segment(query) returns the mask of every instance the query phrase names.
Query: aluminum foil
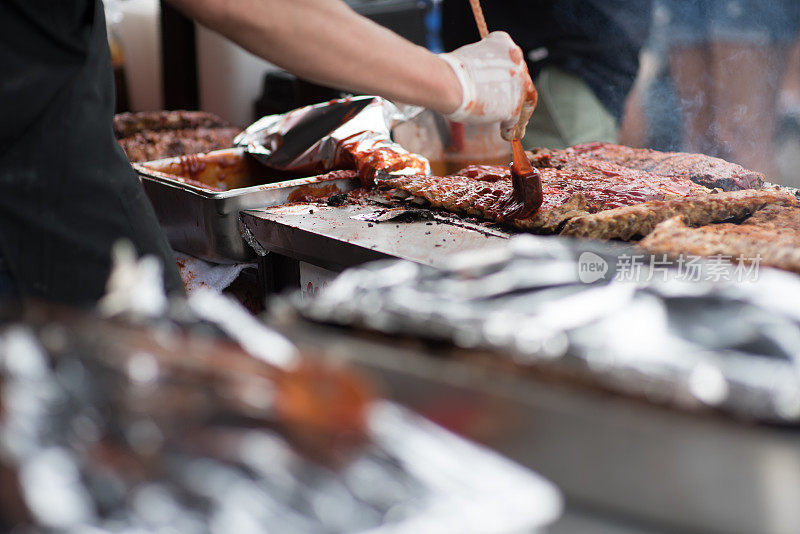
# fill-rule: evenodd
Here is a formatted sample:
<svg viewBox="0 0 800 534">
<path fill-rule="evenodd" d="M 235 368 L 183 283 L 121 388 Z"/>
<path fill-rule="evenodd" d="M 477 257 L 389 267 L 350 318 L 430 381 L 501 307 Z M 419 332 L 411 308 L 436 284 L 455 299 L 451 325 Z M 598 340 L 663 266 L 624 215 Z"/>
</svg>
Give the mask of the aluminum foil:
<svg viewBox="0 0 800 534">
<path fill-rule="evenodd" d="M 266 116 L 249 127 L 235 139 L 235 145 L 241 146 L 265 165 L 276 170 L 296 172 L 300 174 L 319 174 L 333 170 L 356 166 L 364 184 L 371 183 L 377 173 L 398 174 L 430 174 L 430 164 L 426 158 L 409 152 L 391 139 L 391 131 L 395 126 L 411 119 L 420 112 L 422 108 L 398 106 L 380 97 L 363 96 L 331 101 L 298 109 L 285 114 Z"/>
<path fill-rule="evenodd" d="M 698 276 L 688 280 L 674 264 L 660 269 L 656 276 L 627 280 L 623 268 L 636 249 L 562 238 L 527 236 L 513 237 L 504 248 L 477 251 L 454 257 L 447 268 L 439 270 L 404 261 L 382 261 L 346 271 L 314 299 L 292 297 L 292 305 L 310 319 L 382 331 L 447 341 L 461 347 L 491 349 L 525 366 L 546 365 L 586 375 L 604 387 L 683 408 L 711 407 L 742 417 L 771 422 L 797 424 L 800 417 L 800 276 L 767 268 L 760 269 L 754 279 L 736 280 L 736 265 L 697 261 Z M 586 262 L 605 267 L 602 275 L 587 277 Z"/>
<path fill-rule="evenodd" d="M 530 532 L 556 519 L 562 507 L 559 493 L 550 483 L 491 452 L 462 439 L 392 403 L 375 400 L 366 416 L 366 432 L 357 439 L 316 440 L 294 432 L 275 418 L 271 405 L 273 390 L 264 363 L 241 352 L 208 353 L 208 339 L 190 338 L 174 324 L 162 322 L 145 329 L 131 330 L 95 319 L 70 326 L 45 319 L 41 312 L 37 323 L 5 324 L 0 331 L 0 513 L 0 531 L 82 533 L 175 532 L 185 534 L 261 533 L 302 534 L 356 533 L 395 534 L 430 532 L 489 533 Z M 322 392 L 329 387 L 321 380 L 317 385 Z"/>
</svg>

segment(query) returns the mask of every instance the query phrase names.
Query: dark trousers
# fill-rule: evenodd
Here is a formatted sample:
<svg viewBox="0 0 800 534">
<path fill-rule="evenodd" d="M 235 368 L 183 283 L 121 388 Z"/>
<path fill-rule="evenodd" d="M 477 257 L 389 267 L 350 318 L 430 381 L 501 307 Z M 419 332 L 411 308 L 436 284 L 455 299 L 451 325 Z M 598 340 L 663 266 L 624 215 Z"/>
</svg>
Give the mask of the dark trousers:
<svg viewBox="0 0 800 534">
<path fill-rule="evenodd" d="M 10 300 L 14 300 L 18 298 L 18 293 L 16 285 L 1 253 L 0 256 L 0 302 L 4 302 Z"/>
</svg>

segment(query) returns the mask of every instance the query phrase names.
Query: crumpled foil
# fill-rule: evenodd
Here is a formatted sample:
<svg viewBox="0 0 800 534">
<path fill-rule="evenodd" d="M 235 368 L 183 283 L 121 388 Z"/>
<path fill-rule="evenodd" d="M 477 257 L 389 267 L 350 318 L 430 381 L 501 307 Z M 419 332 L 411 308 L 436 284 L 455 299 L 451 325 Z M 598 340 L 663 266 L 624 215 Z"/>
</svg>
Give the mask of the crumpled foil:
<svg viewBox="0 0 800 534">
<path fill-rule="evenodd" d="M 258 533 L 313 534 L 368 532 L 374 534 L 434 532 L 497 533 L 530 531 L 554 520 L 561 511 L 560 495 L 550 483 L 493 453 L 460 438 L 392 403 L 376 400 L 368 412 L 366 434 L 357 443 L 323 442 L 336 453 L 297 444 L 309 438 L 293 433 L 273 417 L 270 401 L 273 395 L 266 364 L 239 351 L 209 352 L 208 338 L 191 340 L 173 324 L 159 323 L 147 329 L 132 330 L 96 319 L 68 327 L 55 320 L 40 319 L 36 322 L 5 324 L 0 331 L 0 500 L 0 532 L 114 533 L 169 532 L 188 534 Z"/>
<path fill-rule="evenodd" d="M 634 249 L 560 238 L 524 235 L 513 238 L 501 249 L 476 251 L 453 257 L 448 267 L 439 270 L 405 261 L 381 261 L 345 271 L 314 299 L 291 297 L 291 304 L 304 316 L 316 321 L 355 326 L 388 333 L 447 341 L 459 347 L 489 349 L 513 359 L 521 366 L 544 365 L 589 377 L 602 387 L 682 408 L 715 408 L 743 418 L 787 424 L 800 421 L 800 276 L 763 267 L 756 278 L 740 281 L 733 276 L 734 264 L 698 262 L 701 276 L 687 281 L 675 267 L 665 268 L 651 279 L 626 280 L 618 270 Z M 588 281 L 579 270 L 586 255 L 596 263 L 611 266 L 607 275 Z"/>
<path fill-rule="evenodd" d="M 321 174 L 332 170 L 356 167 L 364 185 L 371 184 L 377 173 L 396 174 L 430 174 L 430 164 L 426 158 L 409 152 L 391 139 L 391 131 L 396 125 L 412 119 L 422 110 L 416 107 L 401 107 L 379 97 L 361 96 L 332 101 L 305 107 L 283 114 L 266 116 L 251 125 L 234 140 L 235 144 L 242 147 L 265 165 L 273 169 L 308 174 Z"/>
</svg>

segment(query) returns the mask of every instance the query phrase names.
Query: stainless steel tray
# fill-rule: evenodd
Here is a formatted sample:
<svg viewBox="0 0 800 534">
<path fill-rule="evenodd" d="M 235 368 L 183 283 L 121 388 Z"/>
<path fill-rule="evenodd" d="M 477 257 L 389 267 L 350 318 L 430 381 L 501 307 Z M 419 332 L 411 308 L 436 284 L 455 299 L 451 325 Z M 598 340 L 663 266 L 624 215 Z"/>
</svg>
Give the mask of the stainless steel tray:
<svg viewBox="0 0 800 534">
<path fill-rule="evenodd" d="M 167 174 L 147 167 L 179 162 L 181 158 L 168 158 L 163 160 L 133 165 L 153 206 L 158 219 L 174 249 L 209 261 L 220 263 L 235 263 L 253 261 L 255 254 L 242 238 L 239 229 L 239 213 L 244 210 L 274 206 L 287 203 L 294 192 L 328 187 L 333 192 L 342 192 L 354 189 L 360 185 L 357 179 L 330 178 L 323 175 L 222 191 L 215 191 L 187 183 Z M 244 155 L 243 149 L 230 149 L 223 152 L 233 155 Z"/>
<path fill-rule="evenodd" d="M 503 365 L 501 355 L 452 348 L 375 335 L 354 336 L 351 331 L 305 322 L 275 309 L 271 323 L 304 350 L 316 350 L 358 365 L 380 380 L 385 394 L 443 425 L 487 445 L 549 478 L 567 495 L 567 512 L 627 526 L 624 532 L 684 532 L 785 534 L 800 532 L 800 435 L 797 429 L 766 426 L 740 421 L 712 411 L 681 411 L 575 384 L 539 373 L 520 374 Z M 612 532 L 598 527 L 597 532 Z"/>
<path fill-rule="evenodd" d="M 294 204 L 246 211 L 242 213 L 243 232 L 249 233 L 257 247 L 337 272 L 376 259 L 401 258 L 425 265 L 438 266 L 453 254 L 500 244 L 510 236 L 506 231 L 472 223 L 435 212 L 424 212 L 426 216 L 418 220 L 371 222 L 370 217 L 380 213 L 386 216 L 389 211 L 370 204 L 355 204 L 336 207 L 302 204 Z M 399 213 L 408 213 L 407 209 L 395 209 Z"/>
<path fill-rule="evenodd" d="M 696 280 L 683 278 L 675 267 L 661 277 L 644 275 L 627 282 L 621 259 L 633 251 L 556 237 L 517 236 L 494 250 L 477 251 L 450 259 L 448 268 L 432 269 L 405 262 L 380 262 L 346 271 L 314 297 L 293 295 L 286 311 L 276 299 L 273 311 L 276 318 L 296 312 L 314 320 L 363 329 L 373 341 L 377 331 L 394 337 L 358 344 L 351 334 L 308 326 L 291 334 L 292 339 L 353 359 L 381 375 L 393 397 L 455 430 L 489 444 L 555 481 L 573 502 L 667 527 L 667 531 L 800 533 L 800 375 L 797 371 L 800 351 L 800 315 L 797 311 L 800 281 L 794 274 L 765 269 L 755 278 L 710 277 L 712 262 Z M 608 278 L 581 278 L 585 265 L 605 264 Z"/>
</svg>

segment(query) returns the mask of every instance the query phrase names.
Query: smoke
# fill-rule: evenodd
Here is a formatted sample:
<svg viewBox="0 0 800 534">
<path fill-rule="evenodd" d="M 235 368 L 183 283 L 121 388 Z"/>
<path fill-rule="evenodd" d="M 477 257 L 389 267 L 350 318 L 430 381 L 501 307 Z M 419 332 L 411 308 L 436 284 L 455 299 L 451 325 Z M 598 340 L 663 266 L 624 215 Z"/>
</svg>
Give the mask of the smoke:
<svg viewBox="0 0 800 534">
<path fill-rule="evenodd" d="M 641 144 L 663 149 L 678 148 L 720 156 L 776 178 L 775 137 L 779 122 L 778 99 L 786 70 L 788 46 L 797 39 L 797 29 L 800 22 L 800 3 L 795 0 L 772 0 L 768 2 L 720 0 L 696 1 L 657 0 L 654 5 L 652 31 L 641 57 L 642 67 L 636 89 L 644 93 L 640 99 L 649 123 L 649 138 Z M 796 81 L 800 90 L 800 71 Z"/>
</svg>

